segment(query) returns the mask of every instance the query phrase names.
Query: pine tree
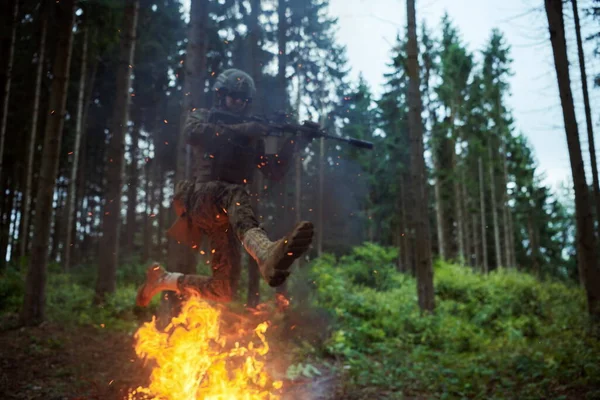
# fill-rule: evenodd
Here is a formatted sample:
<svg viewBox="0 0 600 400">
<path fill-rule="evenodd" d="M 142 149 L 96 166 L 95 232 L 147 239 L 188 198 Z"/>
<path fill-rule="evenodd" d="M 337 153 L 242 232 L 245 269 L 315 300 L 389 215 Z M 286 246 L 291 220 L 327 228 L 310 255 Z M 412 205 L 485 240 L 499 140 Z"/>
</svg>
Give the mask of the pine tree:
<svg viewBox="0 0 600 400">
<path fill-rule="evenodd" d="M 66 0 L 56 5 L 59 28 L 57 46 L 53 68 L 53 79 L 51 89 L 51 93 L 45 130 L 42 164 L 36 202 L 36 213 L 34 223 L 34 233 L 32 250 L 27 273 L 25 297 L 21 314 L 21 322 L 26 325 L 32 325 L 42 322 L 45 317 L 45 293 L 48 258 L 47 245 L 49 241 L 52 210 L 52 200 L 58 167 L 59 155 L 64 119 L 73 36 L 73 27 L 75 15 L 75 0 Z"/>
</svg>

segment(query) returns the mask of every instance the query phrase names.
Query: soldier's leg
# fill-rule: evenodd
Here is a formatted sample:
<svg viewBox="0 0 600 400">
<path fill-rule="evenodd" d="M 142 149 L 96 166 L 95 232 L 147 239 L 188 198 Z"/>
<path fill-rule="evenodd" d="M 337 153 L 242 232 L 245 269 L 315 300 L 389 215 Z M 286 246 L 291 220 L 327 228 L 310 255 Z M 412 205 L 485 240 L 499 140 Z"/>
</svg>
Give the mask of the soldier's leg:
<svg viewBox="0 0 600 400">
<path fill-rule="evenodd" d="M 289 277 L 289 270 L 294 260 L 301 256 L 310 246 L 314 231 L 312 223 L 305 221 L 298 223 L 291 232 L 284 237 L 275 242 L 270 241 L 264 229 L 259 226 L 251 205 L 250 198 L 244 188 L 239 185 L 225 184 L 219 200 L 220 206 L 226 210 L 229 222 L 246 251 L 257 261 L 261 273 L 270 286 L 279 286 Z"/>
<path fill-rule="evenodd" d="M 173 204 L 180 218 L 167 233 L 184 244 L 197 248 L 200 243 L 200 236 L 195 233 L 202 231 L 208 234 L 211 244 L 213 276 L 206 276 L 168 272 L 161 266 L 157 264 L 151 265 L 148 269 L 145 283 L 139 288 L 136 303 L 141 306 L 147 306 L 153 297 L 162 291 L 174 291 L 180 294 L 190 294 L 214 301 L 230 301 L 239 281 L 240 267 L 239 245 L 229 225 L 225 214 L 220 220 L 219 210 L 215 202 L 219 185 L 211 184 L 206 184 L 195 187 L 190 181 L 181 181 L 177 186 L 180 190 L 176 191 Z M 195 240 L 188 240 L 191 236 Z"/>
<path fill-rule="evenodd" d="M 228 302 L 234 298 L 238 286 L 241 266 L 240 263 L 240 257 L 239 244 L 236 237 L 230 229 L 219 227 L 220 229 L 209 233 L 210 241 L 210 250 L 212 257 L 211 262 L 212 276 L 184 275 L 179 282 L 179 288 L 182 292 L 198 296 L 215 301 Z"/>
</svg>

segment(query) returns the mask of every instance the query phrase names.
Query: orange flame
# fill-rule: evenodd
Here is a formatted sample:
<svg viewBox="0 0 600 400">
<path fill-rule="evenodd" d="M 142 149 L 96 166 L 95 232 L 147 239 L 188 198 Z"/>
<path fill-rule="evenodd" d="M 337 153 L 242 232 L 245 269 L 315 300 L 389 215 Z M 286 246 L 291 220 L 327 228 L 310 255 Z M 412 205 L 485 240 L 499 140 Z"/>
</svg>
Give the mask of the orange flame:
<svg viewBox="0 0 600 400">
<path fill-rule="evenodd" d="M 221 311 L 197 297 L 192 297 L 183 304 L 181 313 L 162 331 L 157 329 L 155 318 L 141 327 L 135 334 L 136 341 L 135 350 L 138 357 L 153 361 L 155 366 L 151 374 L 149 388 L 139 387 L 129 394 L 129 399 L 147 398 L 159 400 L 193 400 L 197 399 L 216 400 L 242 399 L 249 400 L 272 400 L 281 398 L 276 392 L 283 386 L 282 381 L 274 381 L 266 374 L 264 356 L 269 352 L 269 346 L 265 337 L 269 322 L 260 323 L 254 329 L 252 337 L 245 345 L 240 342 L 243 329 L 234 341 L 220 333 Z"/>
</svg>

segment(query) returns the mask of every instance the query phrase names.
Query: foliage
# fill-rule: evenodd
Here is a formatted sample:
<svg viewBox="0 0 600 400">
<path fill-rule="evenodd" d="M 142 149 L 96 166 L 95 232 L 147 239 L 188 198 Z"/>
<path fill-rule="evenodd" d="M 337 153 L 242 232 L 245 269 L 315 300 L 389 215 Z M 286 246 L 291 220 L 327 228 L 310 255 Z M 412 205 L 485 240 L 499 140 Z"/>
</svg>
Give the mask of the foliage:
<svg viewBox="0 0 600 400">
<path fill-rule="evenodd" d="M 589 399 L 600 394 L 600 342 L 588 336 L 584 294 L 577 288 L 553 281 L 540 282 L 530 275 L 511 270 L 498 270 L 486 276 L 473 272 L 467 268 L 438 262 L 435 269 L 436 302 L 438 306 L 435 315 L 422 315 L 418 308 L 414 279 L 396 272 L 391 266 L 395 251 L 368 244 L 354 249 L 353 255 L 336 259 L 329 254 L 320 258 L 312 264 L 312 272 L 317 283 L 317 305 L 335 310 L 337 319 L 334 332 L 324 347 L 329 354 L 341 358 L 347 371 L 347 392 L 368 394 L 374 386 L 379 392 L 401 391 L 405 394 L 425 393 L 440 398 L 546 398 L 568 391 L 586 392 Z M 387 284 L 383 284 L 373 277 L 374 270 L 385 271 Z"/>
<path fill-rule="evenodd" d="M 57 264 L 52 264 L 49 272 L 46 299 L 47 320 L 64 325 L 91 325 L 96 327 L 131 332 L 135 330 L 141 321 L 150 319 L 151 315 L 155 314 L 159 303 L 158 295 L 151 303 L 148 308 L 142 309 L 135 305 L 136 288 L 139 283 L 139 277 L 143 275 L 143 264 L 135 264 L 127 265 L 119 270 L 117 291 L 107 296 L 105 303 L 101 306 L 93 305 L 95 269 L 88 266 L 80 268 L 68 274 L 61 272 Z M 13 315 L 19 312 L 23 302 L 25 277 L 24 270 L 20 271 L 10 267 L 0 278 L 0 315 Z"/>
</svg>

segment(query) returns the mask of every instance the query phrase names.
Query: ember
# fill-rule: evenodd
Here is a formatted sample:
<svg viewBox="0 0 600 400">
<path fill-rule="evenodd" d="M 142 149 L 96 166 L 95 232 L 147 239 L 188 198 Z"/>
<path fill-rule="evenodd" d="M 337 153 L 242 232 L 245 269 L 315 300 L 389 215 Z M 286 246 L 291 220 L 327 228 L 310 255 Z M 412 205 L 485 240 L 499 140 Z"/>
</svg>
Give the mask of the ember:
<svg viewBox="0 0 600 400">
<path fill-rule="evenodd" d="M 196 297 L 192 297 L 183 306 L 180 315 L 172 319 L 171 323 L 162 331 L 157 328 L 155 319 L 143 325 L 135 334 L 136 341 L 135 350 L 139 358 L 145 358 L 155 364 L 150 379 L 151 383 L 147 388 L 139 387 L 129 394 L 129 399 L 191 400 L 196 399 L 233 399 L 264 400 L 279 399 L 278 391 L 282 386 L 282 381 L 274 381 L 266 374 L 264 356 L 270 351 L 265 336 L 268 326 L 268 322 L 259 323 L 252 332 L 239 331 L 235 338 L 220 333 L 221 311 Z"/>
</svg>

